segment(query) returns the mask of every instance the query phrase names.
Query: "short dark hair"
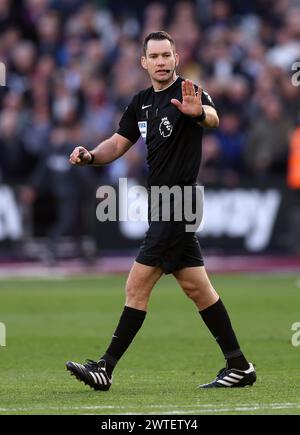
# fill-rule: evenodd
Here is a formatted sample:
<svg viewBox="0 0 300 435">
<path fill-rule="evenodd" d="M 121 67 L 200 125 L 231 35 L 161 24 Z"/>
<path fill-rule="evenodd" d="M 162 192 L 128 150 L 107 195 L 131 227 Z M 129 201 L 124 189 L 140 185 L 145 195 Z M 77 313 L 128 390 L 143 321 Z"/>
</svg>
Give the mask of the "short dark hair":
<svg viewBox="0 0 300 435">
<path fill-rule="evenodd" d="M 155 31 L 157 32 L 153 32 L 147 35 L 144 40 L 143 47 L 144 54 L 146 54 L 147 47 L 149 39 L 150 40 L 165 40 L 165 39 L 169 40 L 174 51 L 175 51 L 175 43 L 173 39 L 170 34 L 164 31 Z"/>
</svg>

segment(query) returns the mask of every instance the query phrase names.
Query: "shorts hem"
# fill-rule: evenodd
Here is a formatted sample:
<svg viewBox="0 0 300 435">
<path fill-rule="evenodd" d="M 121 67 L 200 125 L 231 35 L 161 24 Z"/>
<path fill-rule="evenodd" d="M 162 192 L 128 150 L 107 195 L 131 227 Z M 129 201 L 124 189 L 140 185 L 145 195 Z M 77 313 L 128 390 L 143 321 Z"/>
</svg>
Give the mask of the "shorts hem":
<svg viewBox="0 0 300 435">
<path fill-rule="evenodd" d="M 155 267 L 160 266 L 161 268 L 161 264 L 160 263 L 148 260 L 143 259 L 145 258 L 138 257 L 135 259 L 135 263 L 136 262 L 140 264 L 152 267 Z"/>
<path fill-rule="evenodd" d="M 177 271 L 185 268 L 194 267 L 203 267 L 204 265 L 204 261 L 199 259 L 199 261 L 190 262 L 190 263 L 176 265 L 172 266 L 167 264 L 163 261 L 161 262 L 157 261 L 145 260 L 144 258 L 138 257 L 134 260 L 138 263 L 151 267 L 159 267 L 163 270 L 164 274 L 170 274 Z"/>
<path fill-rule="evenodd" d="M 166 271 L 163 273 L 168 274 L 169 274 L 180 270 L 185 268 L 198 267 L 202 267 L 204 266 L 204 262 L 202 261 L 200 261 L 196 263 L 195 262 L 191 264 L 181 264 L 172 268 L 167 268 L 166 266 Z"/>
</svg>

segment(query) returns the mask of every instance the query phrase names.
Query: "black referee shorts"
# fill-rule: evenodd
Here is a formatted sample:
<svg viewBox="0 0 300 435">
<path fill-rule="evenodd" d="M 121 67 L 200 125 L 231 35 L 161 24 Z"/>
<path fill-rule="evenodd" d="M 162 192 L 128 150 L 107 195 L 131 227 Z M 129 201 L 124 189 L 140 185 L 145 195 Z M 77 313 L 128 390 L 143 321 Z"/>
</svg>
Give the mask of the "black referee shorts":
<svg viewBox="0 0 300 435">
<path fill-rule="evenodd" d="M 203 266 L 204 263 L 198 239 L 195 232 L 187 232 L 186 229 L 187 222 L 183 220 L 181 221 L 175 221 L 171 219 L 171 221 L 151 221 L 151 206 L 149 201 L 149 207 L 148 211 L 149 219 L 149 228 L 143 241 L 138 254 L 136 258 L 136 262 L 153 267 L 160 266 L 166 275 L 180 269 L 187 267 Z"/>
</svg>

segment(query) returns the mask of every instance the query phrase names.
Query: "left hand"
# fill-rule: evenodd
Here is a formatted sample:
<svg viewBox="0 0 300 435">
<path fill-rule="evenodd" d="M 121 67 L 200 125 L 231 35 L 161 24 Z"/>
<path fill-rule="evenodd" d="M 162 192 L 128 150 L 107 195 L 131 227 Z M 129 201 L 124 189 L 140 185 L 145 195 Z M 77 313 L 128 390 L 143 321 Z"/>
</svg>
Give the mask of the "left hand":
<svg viewBox="0 0 300 435">
<path fill-rule="evenodd" d="M 176 99 L 172 99 L 171 102 L 174 105 L 184 114 L 188 116 L 195 117 L 200 116 L 202 112 L 202 99 L 201 101 L 202 94 L 202 90 L 199 86 L 196 94 L 192 80 L 187 80 L 182 82 L 182 103 Z"/>
</svg>

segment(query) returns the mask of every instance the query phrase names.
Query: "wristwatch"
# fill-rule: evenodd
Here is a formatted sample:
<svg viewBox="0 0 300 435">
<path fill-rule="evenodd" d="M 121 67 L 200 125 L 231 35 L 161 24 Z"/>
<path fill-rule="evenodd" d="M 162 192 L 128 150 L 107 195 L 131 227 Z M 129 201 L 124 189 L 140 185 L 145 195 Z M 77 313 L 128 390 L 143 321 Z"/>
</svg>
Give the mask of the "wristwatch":
<svg viewBox="0 0 300 435">
<path fill-rule="evenodd" d="M 86 164 L 91 165 L 92 165 L 94 161 L 95 157 L 93 153 L 91 152 L 89 152 L 89 153 L 91 157 L 90 161 Z"/>
<path fill-rule="evenodd" d="M 206 118 L 206 113 L 203 107 L 202 109 L 202 111 L 201 115 L 194 117 L 192 117 L 193 120 L 197 122 L 203 122 Z"/>
</svg>

